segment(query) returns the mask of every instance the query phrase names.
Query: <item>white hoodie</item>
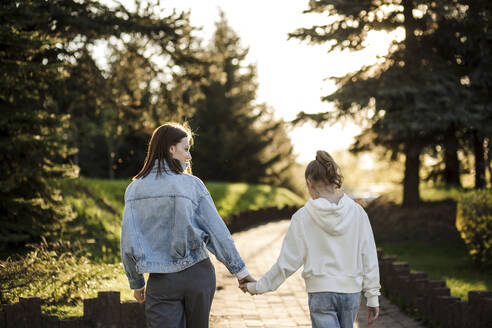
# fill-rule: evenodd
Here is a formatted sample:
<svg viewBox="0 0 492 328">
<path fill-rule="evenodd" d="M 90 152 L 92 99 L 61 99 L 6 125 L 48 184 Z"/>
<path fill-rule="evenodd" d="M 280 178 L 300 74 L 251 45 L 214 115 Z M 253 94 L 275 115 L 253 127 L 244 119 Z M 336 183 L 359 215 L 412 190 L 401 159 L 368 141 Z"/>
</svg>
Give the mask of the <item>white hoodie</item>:
<svg viewBox="0 0 492 328">
<path fill-rule="evenodd" d="M 248 283 L 247 288 L 253 294 L 260 294 L 275 290 L 291 275 L 304 265 L 304 269 L 302 275 L 305 280 L 307 292 L 325 292 L 354 293 L 363 291 L 367 301 L 367 306 L 377 307 L 380 286 L 377 253 L 374 239 L 368 216 L 362 207 L 344 194 L 337 204 L 331 202 L 324 198 L 309 199 L 305 206 L 300 209 L 292 216 L 291 223 L 283 242 L 281 252 L 277 261 L 265 275 L 255 283 Z"/>
</svg>

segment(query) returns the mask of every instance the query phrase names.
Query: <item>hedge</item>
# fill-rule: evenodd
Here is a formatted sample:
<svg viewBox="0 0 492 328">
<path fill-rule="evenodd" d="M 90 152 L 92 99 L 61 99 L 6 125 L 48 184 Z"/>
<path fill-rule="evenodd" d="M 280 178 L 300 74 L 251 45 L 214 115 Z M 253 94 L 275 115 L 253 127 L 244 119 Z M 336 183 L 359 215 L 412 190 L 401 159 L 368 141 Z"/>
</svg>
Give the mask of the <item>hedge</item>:
<svg viewBox="0 0 492 328">
<path fill-rule="evenodd" d="M 461 236 L 467 247 L 472 258 L 480 267 L 487 268 L 492 268 L 492 190 L 477 190 L 465 193 L 459 198 L 457 215 L 456 226 Z"/>
</svg>

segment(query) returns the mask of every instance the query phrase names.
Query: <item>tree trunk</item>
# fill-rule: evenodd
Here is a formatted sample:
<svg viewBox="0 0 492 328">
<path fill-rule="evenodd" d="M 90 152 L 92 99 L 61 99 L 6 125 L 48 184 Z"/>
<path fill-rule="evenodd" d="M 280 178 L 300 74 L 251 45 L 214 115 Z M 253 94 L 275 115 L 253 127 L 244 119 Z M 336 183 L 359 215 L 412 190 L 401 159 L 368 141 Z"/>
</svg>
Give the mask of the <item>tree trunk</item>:
<svg viewBox="0 0 492 328">
<path fill-rule="evenodd" d="M 456 186 L 461 187 L 460 178 L 460 165 L 457 154 L 458 149 L 459 145 L 454 125 L 453 124 L 447 129 L 444 147 L 444 158 L 445 166 L 444 177 L 444 181 L 446 185 Z"/>
<path fill-rule="evenodd" d="M 419 157 L 420 153 L 420 146 L 417 145 L 415 139 L 409 138 L 405 147 L 405 168 L 403 184 L 403 201 L 402 205 L 406 207 L 417 207 L 420 201 L 419 188 L 420 176 L 419 178 L 420 161 Z M 417 55 L 417 41 L 415 36 L 416 22 L 413 16 L 414 3 L 413 0 L 402 0 L 403 7 L 405 36 L 405 70 L 408 79 L 413 79 L 416 67 L 418 66 Z M 410 102 L 414 104 L 414 101 Z M 413 94 L 412 99 L 414 100 Z"/>
<path fill-rule="evenodd" d="M 417 41 L 415 35 L 416 26 L 416 22 L 413 16 L 413 12 L 414 6 L 413 0 L 403 0 L 402 3 L 404 8 L 403 11 L 404 17 L 405 39 L 404 43 L 405 45 L 405 65 L 407 73 L 411 73 L 414 66 L 418 62 L 416 54 L 417 46 Z"/>
<path fill-rule="evenodd" d="M 411 142 L 406 145 L 405 150 L 405 168 L 403 186 L 403 206 L 408 207 L 416 207 L 420 202 L 419 186 L 420 178 L 419 174 L 420 168 L 420 147 Z"/>
<path fill-rule="evenodd" d="M 485 165 L 484 138 L 480 136 L 478 132 L 474 130 L 473 135 L 473 145 L 475 161 L 475 189 L 485 188 Z"/>
</svg>

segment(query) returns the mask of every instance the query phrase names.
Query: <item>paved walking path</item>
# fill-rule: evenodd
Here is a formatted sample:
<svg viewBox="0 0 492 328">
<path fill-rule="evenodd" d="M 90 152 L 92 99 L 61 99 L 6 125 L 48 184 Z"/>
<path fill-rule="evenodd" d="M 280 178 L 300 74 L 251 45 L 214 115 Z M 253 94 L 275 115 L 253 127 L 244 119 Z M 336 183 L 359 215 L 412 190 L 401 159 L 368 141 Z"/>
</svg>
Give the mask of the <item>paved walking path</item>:
<svg viewBox="0 0 492 328">
<path fill-rule="evenodd" d="M 253 296 L 241 292 L 237 286 L 237 279 L 231 275 L 223 265 L 214 259 L 217 279 L 217 289 L 211 312 L 211 328 L 269 327 L 273 328 L 288 327 L 311 327 L 304 281 L 301 276 L 301 269 L 288 279 L 276 292 Z M 284 220 L 256 227 L 247 231 L 234 234 L 233 236 L 240 253 L 246 263 L 251 274 L 257 279 L 270 268 L 277 258 L 283 238 L 288 228 L 290 221 Z M 378 328 L 419 328 L 423 326 L 407 316 L 382 296 L 380 300 L 380 319 L 370 327 Z M 367 327 L 367 310 L 363 299 L 355 328 Z"/>
</svg>

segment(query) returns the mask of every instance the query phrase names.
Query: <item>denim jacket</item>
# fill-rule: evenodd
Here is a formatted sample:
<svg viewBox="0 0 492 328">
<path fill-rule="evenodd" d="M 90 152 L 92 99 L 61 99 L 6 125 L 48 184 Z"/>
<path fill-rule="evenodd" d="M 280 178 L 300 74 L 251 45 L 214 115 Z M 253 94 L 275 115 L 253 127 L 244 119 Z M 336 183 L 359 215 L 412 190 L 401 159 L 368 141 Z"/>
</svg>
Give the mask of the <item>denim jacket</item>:
<svg viewBox="0 0 492 328">
<path fill-rule="evenodd" d="M 166 273 L 179 272 L 209 257 L 207 248 L 223 263 L 232 274 L 239 274 L 247 270 L 236 248 L 230 233 L 216 209 L 210 194 L 201 180 L 193 175 L 173 173 L 165 162 L 166 171 L 158 175 L 156 162 L 151 172 L 146 177 L 134 180 L 126 189 L 120 244 L 122 261 L 131 289 L 139 289 L 145 286 L 144 273 Z"/>
</svg>

